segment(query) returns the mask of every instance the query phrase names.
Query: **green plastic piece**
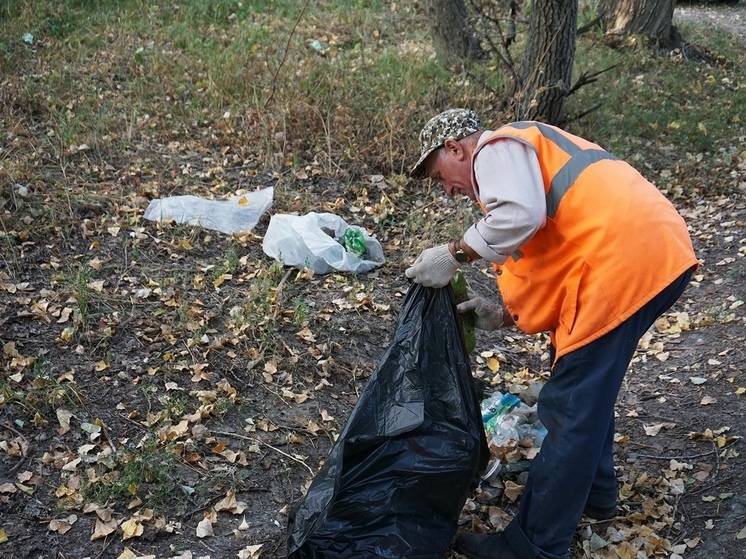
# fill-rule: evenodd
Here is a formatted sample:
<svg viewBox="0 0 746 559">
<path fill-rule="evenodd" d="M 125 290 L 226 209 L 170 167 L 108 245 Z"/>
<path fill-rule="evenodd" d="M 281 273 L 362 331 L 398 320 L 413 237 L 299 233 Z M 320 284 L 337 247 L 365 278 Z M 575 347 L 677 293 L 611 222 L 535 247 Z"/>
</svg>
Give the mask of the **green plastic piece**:
<svg viewBox="0 0 746 559">
<path fill-rule="evenodd" d="M 459 315 L 459 320 L 463 335 L 467 353 L 472 353 L 476 346 L 475 323 L 476 317 L 474 311 L 470 311 Z M 452 286 L 457 304 L 467 300 L 469 297 L 467 284 L 464 276 L 462 272 L 458 271 L 451 280 L 451 286 Z"/>
<path fill-rule="evenodd" d="M 363 233 L 360 230 L 350 227 L 344 232 L 340 241 L 347 251 L 360 257 L 362 257 L 367 251 L 367 247 Z"/>
</svg>

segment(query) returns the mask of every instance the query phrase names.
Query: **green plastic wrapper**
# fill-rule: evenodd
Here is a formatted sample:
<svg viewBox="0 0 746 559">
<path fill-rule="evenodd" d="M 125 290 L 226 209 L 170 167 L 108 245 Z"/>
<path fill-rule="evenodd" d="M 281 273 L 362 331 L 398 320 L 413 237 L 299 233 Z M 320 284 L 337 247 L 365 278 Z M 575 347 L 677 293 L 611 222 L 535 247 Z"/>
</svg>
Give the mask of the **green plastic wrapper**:
<svg viewBox="0 0 746 559">
<path fill-rule="evenodd" d="M 476 346 L 475 323 L 476 317 L 474 311 L 470 311 L 464 314 L 458 314 L 459 318 L 460 326 L 462 330 L 467 353 L 472 353 Z M 464 276 L 462 272 L 458 271 L 451 280 L 451 285 L 455 295 L 456 303 L 458 304 L 468 299 L 468 287 Z"/>
<path fill-rule="evenodd" d="M 363 233 L 360 230 L 350 227 L 344 232 L 340 241 L 347 251 L 360 257 L 362 257 L 367 251 L 367 247 Z"/>
</svg>

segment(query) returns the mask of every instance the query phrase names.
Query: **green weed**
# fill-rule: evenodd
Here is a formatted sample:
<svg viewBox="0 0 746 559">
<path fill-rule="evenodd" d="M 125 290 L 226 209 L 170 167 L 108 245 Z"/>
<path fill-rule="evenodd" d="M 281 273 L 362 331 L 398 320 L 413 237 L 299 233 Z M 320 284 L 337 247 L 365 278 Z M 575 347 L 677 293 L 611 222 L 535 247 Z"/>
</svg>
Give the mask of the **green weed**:
<svg viewBox="0 0 746 559">
<path fill-rule="evenodd" d="M 148 438 L 141 448 L 132 448 L 119 451 L 108 465 L 106 472 L 101 473 L 96 481 L 87 483 L 83 486 L 82 493 L 85 499 L 90 499 L 100 503 L 138 497 L 142 500 L 145 506 L 156 508 L 162 507 L 168 501 L 173 498 L 177 484 L 174 475 L 178 458 L 170 448 L 158 446 L 154 438 Z"/>
<path fill-rule="evenodd" d="M 68 272 L 65 283 L 72 292 L 72 294 L 75 299 L 77 307 L 75 310 L 76 315 L 82 325 L 86 327 L 89 320 L 91 309 L 92 290 L 89 286 L 92 276 L 90 268 L 82 263 L 75 271 Z"/>
</svg>

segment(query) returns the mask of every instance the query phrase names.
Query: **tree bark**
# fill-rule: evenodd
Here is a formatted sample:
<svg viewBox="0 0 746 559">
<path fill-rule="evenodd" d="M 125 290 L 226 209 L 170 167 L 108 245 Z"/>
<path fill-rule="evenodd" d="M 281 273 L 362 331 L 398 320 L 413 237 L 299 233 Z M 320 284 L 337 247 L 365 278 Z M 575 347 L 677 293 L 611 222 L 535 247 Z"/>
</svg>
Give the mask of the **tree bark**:
<svg viewBox="0 0 746 559">
<path fill-rule="evenodd" d="M 438 58 L 443 62 L 449 64 L 483 57 L 483 52 L 468 20 L 466 7 L 463 0 L 425 0 L 425 10 L 430 20 L 433 42 Z"/>
<path fill-rule="evenodd" d="M 680 37 L 672 23 L 675 0 L 603 0 L 599 5 L 599 14 L 602 18 L 608 35 L 644 35 L 664 47 L 677 46 L 680 42 Z"/>
<path fill-rule="evenodd" d="M 515 95 L 516 103 L 515 112 L 518 119 L 541 120 L 550 123 L 560 123 L 564 118 L 564 100 L 571 86 L 572 70 L 575 50 L 577 7 L 577 0 L 534 0 L 530 16 L 527 48 L 524 57 L 520 74 L 521 81 Z"/>
</svg>

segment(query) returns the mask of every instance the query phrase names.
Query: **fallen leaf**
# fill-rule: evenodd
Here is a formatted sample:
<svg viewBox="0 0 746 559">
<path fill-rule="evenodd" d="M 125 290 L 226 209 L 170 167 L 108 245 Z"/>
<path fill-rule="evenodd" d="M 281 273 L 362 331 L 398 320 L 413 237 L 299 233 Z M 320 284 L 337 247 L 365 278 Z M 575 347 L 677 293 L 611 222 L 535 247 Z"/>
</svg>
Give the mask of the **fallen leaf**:
<svg viewBox="0 0 746 559">
<path fill-rule="evenodd" d="M 196 537 L 201 538 L 210 537 L 214 535 L 213 526 L 209 519 L 210 518 L 205 518 L 197 525 L 196 532 Z"/>
<path fill-rule="evenodd" d="M 689 377 L 690 382 L 691 382 L 696 385 L 700 385 L 705 383 L 706 381 L 707 383 L 707 379 L 703 377 L 698 377 L 694 376 L 696 377 Z"/>
<path fill-rule="evenodd" d="M 55 519 L 51 520 L 48 526 L 49 530 L 56 532 L 60 534 L 64 534 L 69 531 L 78 519 L 77 515 L 72 514 L 67 517 L 62 519 Z"/>
<path fill-rule="evenodd" d="M 505 482 L 504 494 L 511 502 L 515 502 L 521 494 L 524 488 L 525 487 L 509 480 Z"/>
<path fill-rule="evenodd" d="M 103 521 L 99 518 L 97 518 L 95 528 L 93 533 L 90 539 L 93 540 L 105 537 L 113 532 L 117 529 L 117 522 L 114 518 L 107 521 Z"/>
<path fill-rule="evenodd" d="M 70 420 L 73 415 L 70 411 L 60 408 L 56 410 L 56 413 L 60 426 L 57 430 L 59 435 L 63 435 L 70 430 Z"/>
<path fill-rule="evenodd" d="M 705 396 L 704 396 L 700 402 L 701 405 L 708 405 L 713 404 L 717 402 L 717 399 L 707 395 Z"/>
<path fill-rule="evenodd" d="M 742 540 L 740 539 L 746 539 L 746 526 L 744 526 L 738 533 L 736 536 L 736 539 Z"/>
<path fill-rule="evenodd" d="M 140 522 L 138 518 L 133 517 L 121 524 L 121 528 L 123 533 L 123 540 L 141 536 L 143 533 L 144 527 Z"/>
<path fill-rule="evenodd" d="M 70 316 L 73 311 L 74 310 L 68 307 L 66 307 L 61 311 L 59 319 L 57 321 L 58 324 L 64 323 L 68 321 Z"/>
<path fill-rule="evenodd" d="M 6 531 L 2 528 L 0 528 L 0 544 L 5 543 L 9 540 L 8 539 Z"/>
<path fill-rule="evenodd" d="M 104 280 L 95 280 L 97 281 L 92 281 L 88 283 L 88 287 L 89 287 L 93 290 L 98 293 L 102 293 L 103 291 L 104 284 Z"/>
<path fill-rule="evenodd" d="M 296 336 L 307 342 L 311 343 L 316 341 L 315 335 L 311 331 L 307 326 L 296 333 Z"/>
<path fill-rule="evenodd" d="M 255 545 L 250 545 L 239 551 L 237 555 L 239 559 L 258 559 L 260 556 L 260 550 L 263 546 L 263 544 L 259 544 Z"/>
<path fill-rule="evenodd" d="M 493 373 L 498 371 L 500 368 L 500 364 L 498 360 L 494 357 L 489 357 L 486 362 L 487 366 Z"/>
<path fill-rule="evenodd" d="M 218 512 L 223 511 L 231 512 L 233 514 L 239 514 L 243 513 L 247 505 L 245 502 L 236 500 L 235 491 L 232 490 L 227 492 L 226 496 L 214 506 L 214 510 Z"/>
<path fill-rule="evenodd" d="M 643 425 L 646 435 L 651 436 L 656 436 L 660 431 L 663 427 L 664 425 L 665 424 L 661 423 L 659 424 L 647 425 L 645 424 Z"/>
</svg>

